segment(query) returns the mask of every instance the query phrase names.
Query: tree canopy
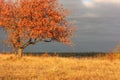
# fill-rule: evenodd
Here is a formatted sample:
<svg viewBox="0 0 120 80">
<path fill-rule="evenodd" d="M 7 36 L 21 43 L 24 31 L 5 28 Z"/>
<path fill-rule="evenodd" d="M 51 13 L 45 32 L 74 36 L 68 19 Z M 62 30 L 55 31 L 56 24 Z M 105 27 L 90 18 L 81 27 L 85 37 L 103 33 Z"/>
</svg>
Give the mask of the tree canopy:
<svg viewBox="0 0 120 80">
<path fill-rule="evenodd" d="M 15 50 L 27 48 L 26 47 L 31 44 L 35 44 L 40 41 L 48 42 L 49 41 L 56 41 L 64 43 L 71 43 L 70 38 L 72 35 L 72 29 L 69 23 L 66 18 L 67 17 L 66 10 L 59 4 L 57 0 L 13 0 L 0 0 L 0 24 L 6 31 L 8 36 L 8 40 L 9 44 L 11 44 Z"/>
</svg>

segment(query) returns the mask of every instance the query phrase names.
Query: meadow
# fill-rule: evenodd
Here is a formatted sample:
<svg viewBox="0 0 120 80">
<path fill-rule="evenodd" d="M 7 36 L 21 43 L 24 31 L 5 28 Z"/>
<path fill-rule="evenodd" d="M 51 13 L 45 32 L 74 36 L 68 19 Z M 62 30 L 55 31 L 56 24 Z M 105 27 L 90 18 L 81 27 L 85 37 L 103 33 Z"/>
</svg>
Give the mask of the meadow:
<svg viewBox="0 0 120 80">
<path fill-rule="evenodd" d="M 90 57 L 78 57 L 80 58 L 72 57 L 62 57 L 57 55 L 53 56 L 47 55 L 47 54 L 39 56 L 27 55 L 25 55 L 21 58 L 16 57 L 14 54 L 0 54 L 0 80 L 119 80 L 120 78 L 120 61 L 119 59 L 115 59 L 113 60 L 102 56 Z"/>
</svg>

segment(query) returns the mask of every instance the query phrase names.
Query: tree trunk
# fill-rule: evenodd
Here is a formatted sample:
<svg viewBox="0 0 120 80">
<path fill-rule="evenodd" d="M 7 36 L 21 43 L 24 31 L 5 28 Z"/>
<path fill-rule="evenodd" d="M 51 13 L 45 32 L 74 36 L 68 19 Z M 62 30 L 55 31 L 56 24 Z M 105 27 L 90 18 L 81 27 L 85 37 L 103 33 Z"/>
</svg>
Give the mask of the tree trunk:
<svg viewBox="0 0 120 80">
<path fill-rule="evenodd" d="M 23 51 L 22 47 L 21 49 L 20 47 L 18 50 L 18 56 L 21 57 L 22 57 Z"/>
<path fill-rule="evenodd" d="M 14 53 L 17 54 L 17 49 L 14 49 Z"/>
</svg>

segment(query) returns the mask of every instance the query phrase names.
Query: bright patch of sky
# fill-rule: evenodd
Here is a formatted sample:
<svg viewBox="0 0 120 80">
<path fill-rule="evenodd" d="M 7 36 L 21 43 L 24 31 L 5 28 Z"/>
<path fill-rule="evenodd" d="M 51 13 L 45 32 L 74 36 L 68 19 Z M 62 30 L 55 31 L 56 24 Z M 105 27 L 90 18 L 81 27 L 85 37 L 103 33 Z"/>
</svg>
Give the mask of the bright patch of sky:
<svg viewBox="0 0 120 80">
<path fill-rule="evenodd" d="M 91 8 L 94 7 L 93 0 L 82 0 L 82 4 L 83 3 L 85 7 Z"/>
</svg>

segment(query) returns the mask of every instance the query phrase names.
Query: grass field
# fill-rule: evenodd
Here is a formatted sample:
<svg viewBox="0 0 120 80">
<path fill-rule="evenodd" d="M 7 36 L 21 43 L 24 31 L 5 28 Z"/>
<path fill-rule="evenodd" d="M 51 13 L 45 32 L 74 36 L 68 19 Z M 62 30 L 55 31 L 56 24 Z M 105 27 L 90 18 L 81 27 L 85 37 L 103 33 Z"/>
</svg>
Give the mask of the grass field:
<svg viewBox="0 0 120 80">
<path fill-rule="evenodd" d="M 103 58 L 97 58 L 85 57 L 81 58 L 69 57 L 48 57 L 40 56 L 42 57 L 32 56 L 24 56 L 24 57 L 19 59 L 14 56 L 16 55 L 10 54 L 0 54 L 0 80 L 120 80 L 120 60 L 116 59 L 111 61 L 111 60 Z"/>
</svg>

